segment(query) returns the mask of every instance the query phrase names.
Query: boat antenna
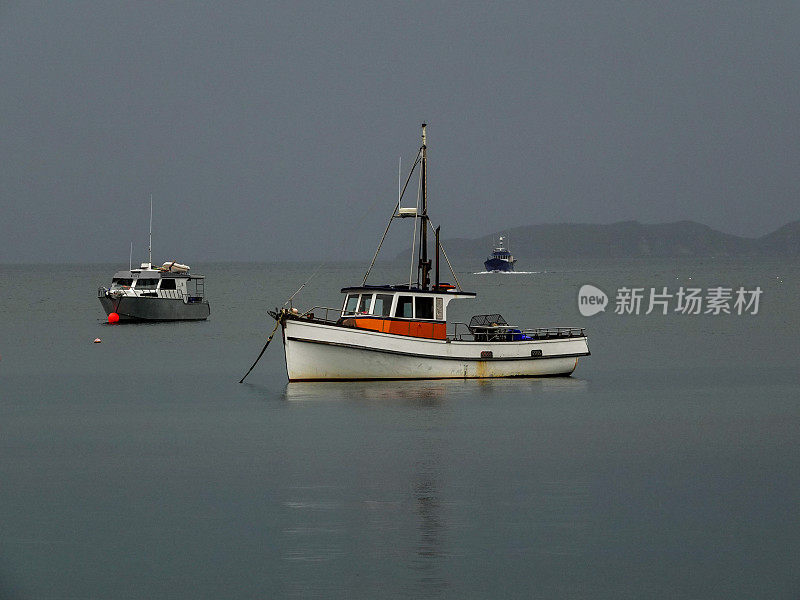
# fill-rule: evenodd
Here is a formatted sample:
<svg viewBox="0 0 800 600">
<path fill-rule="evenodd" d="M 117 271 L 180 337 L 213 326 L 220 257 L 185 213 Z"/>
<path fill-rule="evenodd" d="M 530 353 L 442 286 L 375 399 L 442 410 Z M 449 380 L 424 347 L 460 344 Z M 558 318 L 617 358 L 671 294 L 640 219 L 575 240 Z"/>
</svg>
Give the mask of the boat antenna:
<svg viewBox="0 0 800 600">
<path fill-rule="evenodd" d="M 129 264 L 129 271 L 132 270 L 132 255 L 133 243 L 131 240 L 130 245 Z"/>
<path fill-rule="evenodd" d="M 400 155 L 398 165 L 398 208 L 400 203 L 402 195 L 402 157 Z"/>
<path fill-rule="evenodd" d="M 410 246 L 410 257 L 409 282 L 408 286 L 410 290 L 413 284 L 414 264 L 414 256 L 417 251 L 416 247 L 418 221 L 417 216 L 419 214 L 420 204 L 421 186 L 422 182 L 420 177 L 418 184 L 418 189 L 416 198 L 414 224 L 412 236 L 412 242 Z M 419 278 L 416 283 L 419 287 Z"/>
<path fill-rule="evenodd" d="M 397 210 L 398 212 L 400 207 L 402 196 L 402 172 L 401 168 L 402 162 L 402 156 L 399 157 L 398 178 L 398 193 Z M 410 269 L 409 282 L 409 289 L 411 286 L 412 275 L 411 273 L 413 270 L 413 249 L 415 238 L 416 232 L 414 232 L 414 236 L 412 239 L 412 257 L 411 261 L 412 265 Z M 389 222 L 391 225 L 392 219 L 391 217 Z M 366 276 L 364 282 L 366 284 Z"/>
<path fill-rule="evenodd" d="M 152 244 L 152 226 L 153 204 L 153 196 L 150 192 L 150 215 L 149 234 L 148 257 L 148 262 L 149 268 L 152 268 L 152 254 L 151 250 Z"/>
</svg>

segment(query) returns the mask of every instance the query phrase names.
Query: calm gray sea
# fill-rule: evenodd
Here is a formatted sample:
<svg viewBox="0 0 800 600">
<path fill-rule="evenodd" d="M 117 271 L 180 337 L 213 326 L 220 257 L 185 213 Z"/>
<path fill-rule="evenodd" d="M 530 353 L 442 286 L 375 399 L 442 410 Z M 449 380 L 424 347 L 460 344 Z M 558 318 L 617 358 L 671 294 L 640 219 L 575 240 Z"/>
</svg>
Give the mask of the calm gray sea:
<svg viewBox="0 0 800 600">
<path fill-rule="evenodd" d="M 453 316 L 464 321 L 473 313 L 501 311 L 509 322 L 525 325 L 587 326 L 592 357 L 582 360 L 572 378 L 502 380 L 287 384 L 280 339 L 275 341 L 244 385 L 237 384 L 274 326 L 265 310 L 280 304 L 313 272 L 315 265 L 285 264 L 194 265 L 205 274 L 213 314 L 205 323 L 107 325 L 95 292 L 122 265 L 0 266 L 0 597 L 17 599 L 262 598 L 439 598 L 736 599 L 800 597 L 800 269 L 794 263 L 668 260 L 664 261 L 555 261 L 518 267 L 540 272 L 513 275 L 459 274 L 465 288 L 479 292 L 477 300 L 460 302 Z M 613 295 L 622 287 L 762 288 L 758 315 L 615 315 Z M 295 306 L 340 305 L 340 286 L 360 282 L 364 265 L 326 265 L 298 296 Z M 588 282 L 612 296 L 608 311 L 588 318 L 577 312 L 577 291 Z M 401 280 L 404 268 L 388 275 Z"/>
</svg>

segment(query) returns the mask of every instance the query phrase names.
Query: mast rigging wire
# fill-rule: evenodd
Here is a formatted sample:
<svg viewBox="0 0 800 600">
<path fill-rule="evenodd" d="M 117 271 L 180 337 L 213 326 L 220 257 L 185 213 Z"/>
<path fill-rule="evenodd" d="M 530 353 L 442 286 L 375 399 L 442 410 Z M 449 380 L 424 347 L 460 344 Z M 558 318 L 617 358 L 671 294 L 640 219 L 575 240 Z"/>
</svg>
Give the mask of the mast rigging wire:
<svg viewBox="0 0 800 600">
<path fill-rule="evenodd" d="M 402 189 L 395 209 L 393 212 L 377 250 L 370 267 L 371 270 L 395 213 L 399 208 L 400 201 L 405 190 L 409 182 L 414 169 L 419 161 L 419 152 L 412 168 L 405 185 Z M 269 345 L 281 323 L 281 319 L 276 317 L 276 325 L 258 356 L 252 365 L 239 382 L 242 383 L 260 360 Z M 327 260 L 322 262 L 317 266 L 309 277 L 287 300 L 283 305 L 284 307 L 291 302 L 296 295 L 317 275 L 321 268 L 328 264 L 331 261 Z M 370 213 L 369 211 L 364 211 L 363 215 L 353 228 L 357 230 Z M 369 274 L 369 269 L 364 280 L 366 283 L 366 279 Z"/>
<path fill-rule="evenodd" d="M 367 270 L 363 279 L 362 285 L 365 285 L 369 275 L 373 267 L 392 222 L 399 209 L 401 199 L 405 192 L 415 168 L 420 160 L 421 151 L 418 151 L 417 157 L 410 170 L 409 174 L 400 194 L 398 201 L 393 210 L 369 267 Z"/>
<path fill-rule="evenodd" d="M 420 201 L 422 186 L 422 175 L 420 175 L 416 200 L 416 215 L 414 219 L 414 224 L 411 248 L 411 260 L 409 278 L 409 289 L 411 289 L 414 269 L 414 256 L 416 245 L 417 223 L 419 215 Z M 417 283 L 419 284 L 419 279 Z"/>
</svg>

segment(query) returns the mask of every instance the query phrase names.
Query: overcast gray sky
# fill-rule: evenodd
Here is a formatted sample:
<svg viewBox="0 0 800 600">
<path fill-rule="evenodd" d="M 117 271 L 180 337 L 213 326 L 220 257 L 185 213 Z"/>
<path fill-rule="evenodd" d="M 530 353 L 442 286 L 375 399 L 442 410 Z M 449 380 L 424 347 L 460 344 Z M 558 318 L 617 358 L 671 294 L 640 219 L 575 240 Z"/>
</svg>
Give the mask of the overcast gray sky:
<svg viewBox="0 0 800 600">
<path fill-rule="evenodd" d="M 443 237 L 475 237 L 513 226 L 536 223 L 695 220 L 730 233 L 760 235 L 800 217 L 800 2 L 594 2 L 454 3 L 77 2 L 4 1 L 0 13 L 0 261 L 126 262 L 131 240 L 138 258 L 146 258 L 149 192 L 155 195 L 154 260 L 204 261 L 362 258 L 371 254 L 396 197 L 398 157 L 408 165 L 419 144 L 419 123 L 429 122 L 430 214 L 443 223 Z"/>
</svg>

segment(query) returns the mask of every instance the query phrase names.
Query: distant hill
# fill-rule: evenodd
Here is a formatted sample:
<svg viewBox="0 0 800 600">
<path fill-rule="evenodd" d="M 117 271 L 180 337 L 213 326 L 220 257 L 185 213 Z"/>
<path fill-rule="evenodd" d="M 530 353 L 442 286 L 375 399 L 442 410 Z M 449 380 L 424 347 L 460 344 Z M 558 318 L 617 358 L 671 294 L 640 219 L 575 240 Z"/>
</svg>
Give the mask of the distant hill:
<svg viewBox="0 0 800 600">
<path fill-rule="evenodd" d="M 528 257 L 557 258 L 596 257 L 600 258 L 631 257 L 695 257 L 800 256 L 800 221 L 790 223 L 771 233 L 759 238 L 747 238 L 724 233 L 693 221 L 683 221 L 661 224 L 643 224 L 636 221 L 627 221 L 603 225 L 591 224 L 558 224 L 517 227 L 475 239 L 455 239 L 443 240 L 443 245 L 449 256 L 473 262 L 485 260 L 500 234 L 507 236 L 511 252 L 522 260 Z"/>
<path fill-rule="evenodd" d="M 761 254 L 777 256 L 792 256 L 796 257 L 800 255 L 800 220 L 787 224 L 775 231 L 756 240 L 759 245 L 759 250 Z"/>
</svg>

